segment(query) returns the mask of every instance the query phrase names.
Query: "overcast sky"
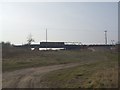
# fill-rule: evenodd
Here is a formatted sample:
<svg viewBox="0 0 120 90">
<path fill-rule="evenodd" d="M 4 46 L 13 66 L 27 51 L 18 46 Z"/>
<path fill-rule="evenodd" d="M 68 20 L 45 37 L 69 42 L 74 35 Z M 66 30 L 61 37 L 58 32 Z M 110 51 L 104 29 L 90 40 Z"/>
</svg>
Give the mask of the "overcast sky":
<svg viewBox="0 0 120 90">
<path fill-rule="evenodd" d="M 48 33 L 48 41 L 55 41 L 76 42 L 81 42 L 84 44 L 103 44 L 105 43 L 104 36 L 104 31 L 107 30 L 108 39 L 108 43 L 110 44 L 112 39 L 113 40 L 118 41 L 118 3 L 116 2 L 65 2 L 38 2 L 11 2 L 7 3 L 2 3 L 2 8 L 0 11 L 2 18 L 0 18 L 2 21 L 0 24 L 3 27 L 0 29 L 2 33 L 2 38 L 1 36 L 0 41 L 9 41 L 14 44 L 19 44 L 26 43 L 27 37 L 30 34 L 30 32 L 35 40 L 35 43 L 38 43 L 42 41 L 45 41 L 46 38 L 45 33 L 47 27 Z"/>
</svg>

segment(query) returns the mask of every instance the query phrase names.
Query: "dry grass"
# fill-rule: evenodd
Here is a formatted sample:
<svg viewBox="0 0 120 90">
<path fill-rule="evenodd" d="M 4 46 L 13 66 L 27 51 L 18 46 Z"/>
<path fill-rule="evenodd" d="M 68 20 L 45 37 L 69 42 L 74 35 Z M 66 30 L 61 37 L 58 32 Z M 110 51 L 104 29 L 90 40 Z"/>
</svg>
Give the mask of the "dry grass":
<svg viewBox="0 0 120 90">
<path fill-rule="evenodd" d="M 8 53 L 4 52 L 3 63 L 3 72 L 7 71 L 11 71 L 25 68 L 34 67 L 38 67 L 50 65 L 64 64 L 67 63 L 81 63 L 82 65 L 72 68 L 63 69 L 55 71 L 50 72 L 43 76 L 41 81 L 38 83 L 41 83 L 44 87 L 59 88 L 114 88 L 118 87 L 118 57 L 117 52 L 101 51 L 96 51 L 92 52 L 87 50 L 79 51 L 33 51 L 33 52 L 25 50 L 10 50 Z M 39 80 L 39 75 L 37 77 Z"/>
<path fill-rule="evenodd" d="M 64 64 L 68 63 L 85 62 L 85 63 L 94 62 L 98 61 L 106 57 L 104 56 L 101 57 L 100 54 L 104 54 L 100 52 L 98 53 L 99 52 L 94 52 L 94 53 L 90 51 L 81 51 L 83 52 L 79 51 L 26 51 L 18 50 L 12 51 L 12 50 L 6 53 L 2 53 L 4 54 L 3 60 L 2 64 L 3 62 L 3 72 L 6 71 L 10 71 L 20 69 L 32 67 L 46 66 L 49 65 Z"/>
<path fill-rule="evenodd" d="M 57 88 L 88 88 L 117 88 L 118 86 L 118 63 L 117 54 L 113 53 L 107 53 L 109 52 L 105 53 L 98 56 L 101 56 L 100 61 L 99 58 L 97 62 L 95 62 L 95 61 L 91 63 L 88 62 L 88 63 L 72 68 L 60 70 L 54 71 L 47 74 L 43 77 L 42 83 L 44 87 Z M 91 58 L 89 58 L 90 61 L 94 59 L 96 59 L 96 58 L 91 56 Z M 96 55 L 96 53 L 93 54 Z"/>
<path fill-rule="evenodd" d="M 84 84 L 83 88 L 118 88 L 118 69 L 116 68 L 109 68 L 111 69 L 104 70 L 100 70 L 98 71 L 90 77 L 91 78 L 87 80 Z"/>
</svg>

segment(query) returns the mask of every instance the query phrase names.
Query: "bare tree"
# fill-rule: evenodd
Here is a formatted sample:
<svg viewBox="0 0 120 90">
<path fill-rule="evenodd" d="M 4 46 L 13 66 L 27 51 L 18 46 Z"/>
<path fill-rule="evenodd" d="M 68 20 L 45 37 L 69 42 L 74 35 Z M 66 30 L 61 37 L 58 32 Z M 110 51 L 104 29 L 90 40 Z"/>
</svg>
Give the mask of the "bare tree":
<svg viewBox="0 0 120 90">
<path fill-rule="evenodd" d="M 32 38 L 32 35 L 30 33 L 27 38 L 27 43 L 29 46 L 32 42 L 36 41 Z"/>
</svg>

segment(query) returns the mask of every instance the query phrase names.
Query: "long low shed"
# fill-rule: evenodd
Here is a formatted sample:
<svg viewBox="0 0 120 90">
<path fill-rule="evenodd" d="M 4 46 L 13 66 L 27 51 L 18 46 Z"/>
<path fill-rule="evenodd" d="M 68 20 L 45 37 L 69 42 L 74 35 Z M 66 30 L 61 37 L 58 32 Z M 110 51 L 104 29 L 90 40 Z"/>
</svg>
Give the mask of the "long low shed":
<svg viewBox="0 0 120 90">
<path fill-rule="evenodd" d="M 63 48 L 67 50 L 75 49 L 79 49 L 91 47 L 105 47 L 110 48 L 112 46 L 116 46 L 114 45 L 75 45 L 73 44 L 67 45 L 63 42 L 40 42 L 40 44 L 34 44 L 28 45 L 28 44 L 16 46 L 14 47 L 28 48 L 37 48 L 35 49 L 40 48 Z"/>
</svg>

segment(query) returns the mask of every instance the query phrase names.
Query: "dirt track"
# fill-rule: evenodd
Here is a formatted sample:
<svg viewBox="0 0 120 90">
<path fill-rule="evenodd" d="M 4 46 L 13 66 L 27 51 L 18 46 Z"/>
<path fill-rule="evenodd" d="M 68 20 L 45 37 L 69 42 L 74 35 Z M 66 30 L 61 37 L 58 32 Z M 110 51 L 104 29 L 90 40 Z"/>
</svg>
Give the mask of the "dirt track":
<svg viewBox="0 0 120 90">
<path fill-rule="evenodd" d="M 74 63 L 72 64 L 67 64 L 57 65 L 47 66 L 34 68 L 30 68 L 26 69 L 18 70 L 10 72 L 7 72 L 3 73 L 3 83 L 2 87 L 5 88 L 42 88 L 41 82 L 43 82 L 39 79 L 45 74 L 46 74 L 51 71 L 62 69 L 72 67 L 79 65 L 79 63 Z"/>
</svg>

